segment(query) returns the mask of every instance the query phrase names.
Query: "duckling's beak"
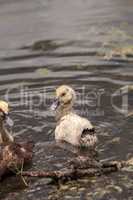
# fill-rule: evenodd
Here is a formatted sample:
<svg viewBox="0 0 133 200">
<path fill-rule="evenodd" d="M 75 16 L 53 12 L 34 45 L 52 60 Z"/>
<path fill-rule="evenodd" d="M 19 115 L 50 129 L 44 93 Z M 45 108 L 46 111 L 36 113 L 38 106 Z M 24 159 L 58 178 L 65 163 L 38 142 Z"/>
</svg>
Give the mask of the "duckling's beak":
<svg viewBox="0 0 133 200">
<path fill-rule="evenodd" d="M 59 106 L 60 104 L 60 102 L 58 98 L 55 98 L 51 106 L 51 110 L 55 111 Z"/>
<path fill-rule="evenodd" d="M 13 120 L 9 117 L 9 113 L 4 112 L 5 117 L 5 121 L 8 126 L 12 127 L 14 124 Z"/>
</svg>

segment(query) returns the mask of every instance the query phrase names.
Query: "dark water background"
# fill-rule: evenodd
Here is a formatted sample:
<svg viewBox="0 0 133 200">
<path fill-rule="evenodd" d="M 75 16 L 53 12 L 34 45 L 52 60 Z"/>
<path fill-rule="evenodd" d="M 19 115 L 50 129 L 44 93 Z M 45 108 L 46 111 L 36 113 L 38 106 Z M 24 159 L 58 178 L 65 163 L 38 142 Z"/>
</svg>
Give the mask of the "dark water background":
<svg viewBox="0 0 133 200">
<path fill-rule="evenodd" d="M 91 119 L 96 128 L 99 139 L 99 150 L 101 159 L 126 159 L 132 155 L 133 138 L 132 133 L 132 117 L 126 117 L 133 108 L 131 91 L 127 93 L 128 89 L 121 90 L 126 92 L 118 95 L 120 89 L 127 85 L 133 84 L 133 0 L 78 0 L 74 1 L 70 0 L 22 0 L 0 0 L 0 99 L 4 99 L 10 102 L 11 108 L 11 114 L 15 124 L 14 130 L 14 135 L 23 139 L 33 139 L 36 144 L 32 169 L 56 169 L 61 167 L 63 162 L 67 160 L 67 152 L 59 152 L 54 149 L 48 148 L 47 143 L 54 140 L 54 132 L 55 122 L 52 114 L 49 109 L 55 88 L 59 85 L 64 84 L 69 84 L 74 87 L 78 94 L 78 99 L 75 106 L 78 113 Z M 51 199 L 99 199 L 120 199 L 129 200 L 133 199 L 133 170 L 128 171 L 92 179 L 85 179 L 70 183 L 60 188 L 47 184 L 48 180 L 44 179 L 33 179 L 29 184 L 28 188 L 22 190 L 18 181 L 10 179 L 3 182 L 0 186 L 0 199 L 38 200 Z M 117 91 L 117 97 L 111 96 Z M 122 108 L 126 110 L 122 113 Z"/>
</svg>

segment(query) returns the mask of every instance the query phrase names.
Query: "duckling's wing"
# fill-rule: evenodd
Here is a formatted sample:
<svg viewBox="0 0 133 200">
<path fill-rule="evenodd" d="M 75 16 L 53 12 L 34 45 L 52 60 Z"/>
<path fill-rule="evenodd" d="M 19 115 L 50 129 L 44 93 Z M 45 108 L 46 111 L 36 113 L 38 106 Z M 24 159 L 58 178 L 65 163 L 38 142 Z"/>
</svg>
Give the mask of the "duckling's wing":
<svg viewBox="0 0 133 200">
<path fill-rule="evenodd" d="M 90 129 L 86 128 L 88 129 L 84 129 L 82 132 L 80 140 L 80 145 L 84 147 L 86 147 L 95 148 L 95 147 L 97 143 L 97 137 L 95 133 L 95 129 L 94 128 Z"/>
</svg>

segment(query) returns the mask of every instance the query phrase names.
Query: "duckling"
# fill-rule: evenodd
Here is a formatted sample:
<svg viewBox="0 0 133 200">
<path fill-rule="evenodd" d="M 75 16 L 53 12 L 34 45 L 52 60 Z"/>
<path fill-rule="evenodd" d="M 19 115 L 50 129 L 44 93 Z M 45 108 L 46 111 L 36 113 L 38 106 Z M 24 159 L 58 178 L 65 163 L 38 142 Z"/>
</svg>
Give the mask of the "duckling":
<svg viewBox="0 0 133 200">
<path fill-rule="evenodd" d="M 8 103 L 4 101 L 0 101 L 0 178 L 9 172 L 16 171 L 16 168 L 20 168 L 23 164 L 24 166 L 27 164 L 31 163 L 32 160 L 34 143 L 31 141 L 18 141 L 9 133 L 5 127 L 6 122 L 9 126 L 13 126 L 13 121 L 9 118 L 8 113 L 9 115 L 9 107 Z"/>
<path fill-rule="evenodd" d="M 98 140 L 96 134 L 95 136 L 95 131 L 93 126 L 89 120 L 78 115 L 74 112 L 73 107 L 74 104 L 76 99 L 76 94 L 74 90 L 69 86 L 65 85 L 62 85 L 56 89 L 56 97 L 51 107 L 51 109 L 55 111 L 56 116 L 57 124 L 55 131 L 55 140 L 58 142 L 64 141 L 73 145 L 77 147 L 86 147 L 91 149 L 95 149 Z"/>
<path fill-rule="evenodd" d="M 8 115 L 9 113 L 9 108 L 8 103 L 4 101 L 0 101 L 0 144 L 3 144 L 10 143 L 14 142 L 14 137 L 9 133 L 5 127 L 5 123 L 6 123 L 11 126 L 13 125 L 13 123 L 11 119 L 10 119 Z"/>
</svg>

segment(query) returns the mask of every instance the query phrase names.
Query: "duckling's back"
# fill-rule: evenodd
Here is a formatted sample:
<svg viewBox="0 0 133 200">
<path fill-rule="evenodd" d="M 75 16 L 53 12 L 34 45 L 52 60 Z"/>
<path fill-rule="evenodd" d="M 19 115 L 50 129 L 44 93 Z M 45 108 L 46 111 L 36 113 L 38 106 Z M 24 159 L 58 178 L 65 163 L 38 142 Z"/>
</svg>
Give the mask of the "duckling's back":
<svg viewBox="0 0 133 200">
<path fill-rule="evenodd" d="M 84 134 L 85 129 L 86 130 L 92 130 L 93 128 L 93 127 L 90 121 L 82 117 L 81 117 L 74 113 L 69 113 L 61 118 L 56 128 L 55 133 L 55 138 L 56 140 L 60 140 L 65 141 L 78 146 L 84 143 L 88 144 L 86 142 L 90 140 L 90 136 L 89 136 L 86 134 Z"/>
</svg>

